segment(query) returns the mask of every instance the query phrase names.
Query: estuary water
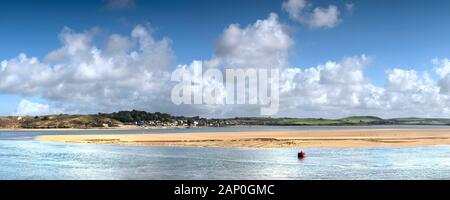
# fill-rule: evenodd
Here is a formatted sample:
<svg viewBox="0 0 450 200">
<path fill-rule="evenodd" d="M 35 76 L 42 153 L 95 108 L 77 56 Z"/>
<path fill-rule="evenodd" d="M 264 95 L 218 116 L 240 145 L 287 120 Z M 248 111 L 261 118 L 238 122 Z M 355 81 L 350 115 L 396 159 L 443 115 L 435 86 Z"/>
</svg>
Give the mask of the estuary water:
<svg viewBox="0 0 450 200">
<path fill-rule="evenodd" d="M 177 147 L 153 147 L 105 145 L 71 144 L 43 142 L 34 140 L 35 136 L 54 134 L 95 134 L 162 133 L 180 133 L 220 131 L 302 130 L 361 129 L 423 128 L 428 129 L 432 128 L 439 129 L 449 127 L 431 127 L 403 126 L 399 127 L 385 126 L 369 127 L 259 127 L 237 128 L 211 128 L 163 130 L 109 131 L 0 131 L 0 179 L 76 179 L 98 179 L 102 180 L 109 179 L 195 179 L 277 179 L 281 180 L 300 179 L 450 179 L 450 146 L 383 148 L 341 148 L 337 149 L 329 148 L 307 149 L 308 158 L 301 160 L 297 158 L 298 149 L 219 148 Z"/>
</svg>

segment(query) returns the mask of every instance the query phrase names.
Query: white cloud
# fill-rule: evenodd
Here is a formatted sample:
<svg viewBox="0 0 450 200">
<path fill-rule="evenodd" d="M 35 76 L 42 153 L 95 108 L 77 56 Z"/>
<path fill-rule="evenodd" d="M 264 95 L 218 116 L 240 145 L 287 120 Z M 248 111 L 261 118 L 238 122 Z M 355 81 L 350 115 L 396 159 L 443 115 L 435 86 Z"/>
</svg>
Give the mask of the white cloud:
<svg viewBox="0 0 450 200">
<path fill-rule="evenodd" d="M 73 112 L 81 112 L 114 111 L 120 109 L 131 109 L 136 108 L 151 110 L 157 110 L 155 106 L 168 104 L 165 91 L 170 91 L 170 87 L 167 83 L 170 74 L 172 61 L 174 56 L 170 46 L 172 42 L 167 37 L 160 40 L 154 39 L 147 27 L 138 25 L 133 30 L 131 36 L 112 35 L 107 39 L 106 49 L 100 49 L 93 44 L 94 31 L 78 33 L 66 28 L 61 32 L 60 37 L 63 46 L 51 52 L 46 56 L 45 62 L 41 62 L 35 58 L 29 58 L 23 54 L 15 58 L 3 61 L 0 76 L 0 92 L 28 96 L 36 95 L 53 102 Z M 132 47 L 136 44 L 136 48 Z"/>
<path fill-rule="evenodd" d="M 436 69 L 436 73 L 442 78 L 443 78 L 450 74 L 450 60 L 446 58 L 440 60 L 438 59 L 433 59 L 432 62 L 433 64 L 439 66 Z"/>
<path fill-rule="evenodd" d="M 303 69 L 292 68 L 285 71 L 294 77 L 290 80 L 288 79 L 287 83 L 283 84 L 280 108 L 284 108 L 280 112 L 286 116 L 301 117 L 340 117 L 354 115 L 373 115 L 387 118 L 394 117 L 408 117 L 412 116 L 429 117 L 450 117 L 450 97 L 440 92 L 440 85 L 436 84 L 426 72 L 420 73 L 414 70 L 410 70 L 394 69 L 385 71 L 388 78 L 385 88 L 373 84 L 364 75 L 364 70 L 370 63 L 371 59 L 363 55 L 359 57 L 345 58 L 340 62 L 334 62 L 330 61 L 322 65 L 315 67 Z"/>
<path fill-rule="evenodd" d="M 236 68 L 276 68 L 283 69 L 289 67 L 288 58 L 290 50 L 294 42 L 285 26 L 280 23 L 276 14 L 271 13 L 267 19 L 258 20 L 254 23 L 244 27 L 237 24 L 232 24 L 226 28 L 218 38 L 213 56 L 210 60 L 202 61 L 194 61 L 189 65 L 179 65 L 178 68 L 182 68 L 192 70 L 193 66 L 202 65 L 206 68 L 219 68 L 225 75 L 225 69 Z M 214 106 L 208 105 L 183 105 L 183 110 L 176 110 L 184 114 L 210 116 L 245 116 L 259 114 L 261 105 L 218 105 Z M 210 82 L 197 81 L 197 85 L 210 85 Z M 219 98 L 223 98 L 225 91 L 221 91 Z"/>
<path fill-rule="evenodd" d="M 60 34 L 59 33 L 59 38 L 63 46 L 60 48 L 52 51 L 46 56 L 45 61 L 49 63 L 55 63 L 57 64 L 63 62 L 83 60 L 83 61 L 90 58 L 90 52 L 91 48 L 90 44 L 91 44 L 95 34 L 97 31 L 97 27 L 90 30 L 80 33 L 75 32 L 68 27 L 64 27 Z"/>
<path fill-rule="evenodd" d="M 166 38 L 156 41 L 145 26 L 136 26 L 132 32 L 131 37 L 114 35 L 110 36 L 107 45 L 107 51 L 103 51 L 90 43 L 82 43 L 82 45 L 70 43 L 65 44 L 61 49 L 72 49 L 75 44 L 78 48 L 85 49 L 85 51 L 63 51 L 60 55 L 60 61 L 55 66 L 55 75 L 59 79 L 53 84 L 47 88 L 43 96 L 49 100 L 69 102 L 76 104 L 98 104 L 102 110 L 130 109 L 136 107 L 144 107 L 149 108 L 157 105 L 150 102 L 155 101 L 165 101 L 160 99 L 165 96 L 160 93 L 170 89 L 166 83 L 168 79 L 173 55 L 172 51 L 170 47 L 171 41 Z M 131 49 L 131 40 L 137 43 L 137 49 Z M 71 37 L 72 33 L 67 31 L 67 37 Z M 122 40 L 122 44 L 114 43 L 118 40 Z"/>
<path fill-rule="evenodd" d="M 16 94 L 25 97 L 38 96 L 46 100 L 46 105 L 23 100 L 17 108 L 17 115 L 36 115 L 40 113 L 51 113 L 57 110 L 73 113 L 85 113 L 108 112 L 126 109 L 136 109 L 167 112 L 175 114 L 196 115 L 213 117 L 254 116 L 260 113 L 260 105 L 223 105 L 213 106 L 201 105 L 175 106 L 170 100 L 170 92 L 174 83 L 170 81 L 170 74 L 174 68 L 172 64 L 174 56 L 171 47 L 172 40 L 166 38 L 156 39 L 152 34 L 151 28 L 139 24 L 127 35 L 111 34 L 107 39 L 103 49 L 94 44 L 96 29 L 89 30 L 81 33 L 66 28 L 60 33 L 61 47 L 50 52 L 43 61 L 22 54 L 15 58 L 2 61 L 0 71 L 0 93 Z M 364 55 L 344 58 L 340 61 L 328 61 L 319 65 L 306 68 L 292 67 L 287 60 L 294 42 L 289 32 L 279 21 L 276 14 L 271 14 L 268 18 L 243 27 L 233 24 L 226 28 L 218 38 L 212 58 L 205 61 L 195 61 L 190 65 L 179 65 L 178 67 L 190 68 L 202 62 L 209 67 L 216 67 L 222 69 L 229 67 L 268 67 L 279 68 L 282 72 L 280 87 L 280 116 L 307 117 L 340 117 L 352 115 L 376 115 L 382 117 L 403 117 L 410 116 L 433 117 L 450 117 L 450 63 L 449 59 L 433 60 L 438 80 L 433 80 L 428 73 L 396 68 L 386 71 L 387 83 L 383 86 L 374 85 L 364 74 L 365 69 L 370 65 L 372 58 Z"/>
<path fill-rule="evenodd" d="M 438 83 L 438 84 L 440 88 L 440 92 L 441 94 L 450 95 L 450 60 L 446 58 L 441 60 L 435 59 L 432 60 L 433 64 L 438 66 L 436 69 L 436 71 L 437 75 L 441 78 Z"/>
<path fill-rule="evenodd" d="M 15 94 L 19 94 L 24 96 L 31 95 L 38 93 L 41 87 L 41 86 L 49 84 L 53 79 L 53 70 L 48 65 L 41 63 L 38 59 L 34 57 L 30 58 L 25 54 L 21 54 L 17 57 L 9 60 L 5 60 L 1 62 L 0 79 L 0 92 L 5 93 Z"/>
<path fill-rule="evenodd" d="M 373 86 L 364 76 L 363 73 L 364 68 L 369 64 L 371 59 L 363 55 L 359 57 L 344 58 L 340 63 L 330 61 L 316 67 L 308 68 L 302 70 L 297 68 L 290 68 L 287 73 L 293 74 L 293 80 L 285 79 L 291 83 L 283 85 L 289 85 L 289 89 L 282 89 L 281 108 L 287 108 L 283 112 L 290 116 L 300 115 L 305 116 L 310 115 L 314 116 L 327 115 L 320 111 L 332 111 L 328 114 L 335 113 L 340 113 L 368 109 L 375 109 L 381 106 L 379 100 L 384 89 Z"/>
<path fill-rule="evenodd" d="M 286 11 L 292 19 L 299 20 L 302 18 L 302 11 L 306 8 L 307 4 L 307 0 L 287 0 L 282 3 L 282 9 Z"/>
<path fill-rule="evenodd" d="M 262 20 L 258 20 L 253 24 L 242 28 L 237 24 L 233 24 L 226 28 L 219 38 L 215 50 L 214 57 L 208 62 L 212 65 L 219 65 L 236 68 L 238 67 L 255 68 L 270 68 L 287 66 L 288 55 L 290 49 L 294 43 L 287 30 L 278 20 L 278 16 L 272 12 L 267 19 Z"/>
<path fill-rule="evenodd" d="M 418 83 L 418 79 L 417 72 L 414 70 L 410 70 L 392 69 L 394 70 L 389 70 L 387 71 L 388 79 L 387 87 L 391 90 L 393 91 L 406 92 L 418 89 L 417 85 Z"/>
<path fill-rule="evenodd" d="M 19 116 L 40 116 L 44 115 L 55 114 L 54 110 L 51 109 L 49 105 L 32 102 L 25 99 L 22 99 L 19 104 L 18 103 L 17 109 L 15 114 Z"/>
<path fill-rule="evenodd" d="M 450 103 L 447 96 L 440 94 L 439 87 L 430 77 L 425 71 L 421 76 L 419 72 L 412 70 L 393 69 L 395 70 L 388 70 L 387 73 L 388 77 L 387 88 L 383 95 L 384 95 L 383 99 L 386 105 L 386 109 L 380 111 L 392 116 L 414 116 L 437 117 L 448 117 L 450 113 L 449 112 Z"/>
<path fill-rule="evenodd" d="M 291 19 L 295 20 L 308 26 L 313 29 L 322 28 L 332 28 L 336 26 L 341 22 L 339 9 L 334 5 L 330 5 L 326 8 L 320 7 L 316 7 L 311 10 L 307 0 L 288 0 L 282 3 L 282 9 L 288 13 Z"/>
<path fill-rule="evenodd" d="M 311 18 L 307 21 L 308 25 L 312 28 L 322 28 L 320 27 L 328 28 L 332 28 L 338 25 L 340 21 L 339 17 L 340 13 L 337 7 L 333 5 L 331 5 L 326 8 L 315 8 L 312 13 Z"/>
</svg>

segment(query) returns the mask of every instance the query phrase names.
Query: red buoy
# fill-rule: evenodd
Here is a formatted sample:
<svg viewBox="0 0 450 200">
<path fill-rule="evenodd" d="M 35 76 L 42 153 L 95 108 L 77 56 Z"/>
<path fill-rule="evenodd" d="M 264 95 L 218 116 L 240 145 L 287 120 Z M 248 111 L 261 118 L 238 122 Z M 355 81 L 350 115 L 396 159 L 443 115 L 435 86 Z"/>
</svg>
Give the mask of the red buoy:
<svg viewBox="0 0 450 200">
<path fill-rule="evenodd" d="M 298 158 L 305 158 L 306 157 L 306 153 L 302 151 L 301 150 L 298 154 Z"/>
</svg>

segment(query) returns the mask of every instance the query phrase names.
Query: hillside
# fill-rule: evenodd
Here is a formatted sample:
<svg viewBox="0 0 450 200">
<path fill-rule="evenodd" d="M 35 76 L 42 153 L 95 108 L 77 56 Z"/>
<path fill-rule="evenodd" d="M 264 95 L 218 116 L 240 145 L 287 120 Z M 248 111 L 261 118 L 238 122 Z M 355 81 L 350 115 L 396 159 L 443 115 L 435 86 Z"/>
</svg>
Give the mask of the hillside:
<svg viewBox="0 0 450 200">
<path fill-rule="evenodd" d="M 67 128 L 84 129 L 95 128 L 116 127 L 122 124 L 122 123 L 116 120 L 96 115 L 49 115 L 51 116 L 31 117 L 0 117 L 0 128 L 7 129 L 63 129 Z"/>
<path fill-rule="evenodd" d="M 159 126 L 170 126 L 189 127 L 193 126 L 214 127 L 245 125 L 252 125 L 293 126 L 347 126 L 370 125 L 450 125 L 450 119 L 436 118 L 402 118 L 384 119 L 372 116 L 355 116 L 338 119 L 308 118 L 265 118 L 259 117 L 220 119 L 210 119 L 195 117 L 173 116 L 169 114 L 156 112 L 154 113 L 132 110 L 134 111 L 123 111 L 112 113 L 102 113 L 91 115 L 69 115 L 63 114 L 59 115 L 18 117 L 0 117 L 0 128 L 5 129 L 63 129 L 67 128 L 81 129 L 104 128 L 112 128 L 124 125 L 136 125 L 144 127 Z"/>
<path fill-rule="evenodd" d="M 356 116 L 354 117 L 350 117 L 338 119 L 295 119 L 281 120 L 279 125 L 450 125 L 450 119 L 440 118 L 402 118 L 384 119 L 376 117 L 370 116 Z"/>
</svg>

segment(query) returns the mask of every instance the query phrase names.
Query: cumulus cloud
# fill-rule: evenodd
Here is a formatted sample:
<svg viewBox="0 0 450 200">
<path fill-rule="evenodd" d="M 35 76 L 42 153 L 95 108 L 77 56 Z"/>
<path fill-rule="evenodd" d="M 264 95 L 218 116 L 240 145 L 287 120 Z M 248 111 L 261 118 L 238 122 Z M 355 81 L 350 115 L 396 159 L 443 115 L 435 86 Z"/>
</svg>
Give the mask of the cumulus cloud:
<svg viewBox="0 0 450 200">
<path fill-rule="evenodd" d="M 319 7 L 314 9 L 309 20 L 307 20 L 307 24 L 312 28 L 319 28 L 323 27 L 328 28 L 332 28 L 338 25 L 340 21 L 339 17 L 340 13 L 337 7 L 333 5 L 331 5 L 326 8 L 319 8 Z"/>
<path fill-rule="evenodd" d="M 19 116 L 39 116 L 53 114 L 57 113 L 54 111 L 56 110 L 51 110 L 50 106 L 46 104 L 42 104 L 29 101 L 25 99 L 22 99 L 19 103 L 15 114 Z"/>
<path fill-rule="evenodd" d="M 364 55 L 344 58 L 339 61 L 328 61 L 316 66 L 302 67 L 291 66 L 288 61 L 289 55 L 294 42 L 288 30 L 280 23 L 276 14 L 271 14 L 266 18 L 246 26 L 235 24 L 228 26 L 218 38 L 212 57 L 204 61 L 194 61 L 190 64 L 183 64 L 173 67 L 174 54 L 171 48 L 172 41 L 168 38 L 154 38 L 150 27 L 142 25 L 135 26 L 128 35 L 113 34 L 105 38 L 106 43 L 100 47 L 94 43 L 97 29 L 78 32 L 66 27 L 60 34 L 61 47 L 49 52 L 43 60 L 23 54 L 0 63 L 0 93 L 14 94 L 24 97 L 37 96 L 47 101 L 43 104 L 22 100 L 17 109 L 18 115 L 35 115 L 60 111 L 72 113 L 85 113 L 108 112 L 127 109 L 168 112 L 173 114 L 196 115 L 211 117 L 253 116 L 259 115 L 261 105 L 174 105 L 171 101 L 170 97 L 174 82 L 170 81 L 171 72 L 175 69 L 185 68 L 190 71 L 196 66 L 201 65 L 222 70 L 229 68 L 276 68 L 281 70 L 280 85 L 280 111 L 278 116 L 305 117 L 340 117 L 352 115 L 375 115 L 383 117 L 405 117 L 410 116 L 433 117 L 450 117 L 450 61 L 446 58 L 432 60 L 435 67 L 433 72 L 438 78 L 434 79 L 428 73 L 407 69 L 393 68 L 386 71 L 387 82 L 383 85 L 374 85 L 364 73 L 367 67 L 371 66 L 372 57 Z M 196 81 L 200 85 L 209 85 L 211 81 Z"/>
<path fill-rule="evenodd" d="M 135 0 L 104 0 L 104 5 L 102 6 L 106 9 L 113 10 L 128 9 L 135 8 L 136 5 Z"/>
<path fill-rule="evenodd" d="M 418 89 L 417 85 L 418 83 L 418 79 L 417 72 L 414 70 L 410 70 L 392 69 L 394 70 L 389 70 L 387 71 L 388 79 L 387 87 L 391 90 L 393 91 L 406 92 Z"/>
<path fill-rule="evenodd" d="M 359 57 L 351 57 L 345 58 L 340 62 L 336 62 L 330 61 L 318 66 L 304 69 L 294 68 L 289 69 L 292 79 L 286 79 L 288 83 L 283 84 L 286 88 L 283 89 L 281 107 L 287 108 L 284 112 L 292 116 L 299 115 L 304 116 L 312 112 L 318 112 L 312 115 L 323 114 L 319 111 L 328 111 L 333 110 L 342 114 L 351 110 L 374 108 L 375 109 L 381 106 L 379 100 L 381 94 L 383 89 L 375 87 L 364 77 L 363 72 L 364 68 L 370 63 L 371 58 L 363 55 Z"/>
<path fill-rule="evenodd" d="M 165 83 L 168 79 L 173 53 L 170 47 L 171 43 L 170 39 L 164 38 L 158 41 L 153 38 L 148 29 L 143 26 L 138 25 L 133 30 L 130 37 L 113 35 L 108 40 L 105 52 L 88 42 L 84 43 L 74 42 L 76 43 L 65 43 L 64 46 L 55 52 L 59 52 L 59 62 L 54 66 L 55 70 L 54 76 L 58 79 L 43 93 L 44 97 L 51 100 L 69 102 L 76 104 L 87 104 L 98 103 L 104 110 L 123 109 L 129 109 L 135 107 L 140 107 L 149 106 L 150 102 L 156 98 L 162 97 L 161 93 L 164 89 L 169 90 Z M 132 46 L 130 41 L 137 42 L 137 49 L 130 49 Z M 65 32 L 65 37 L 71 37 L 75 33 L 69 32 Z M 65 49 L 77 49 L 79 48 L 85 51 L 68 51 Z M 122 44 L 116 43 L 120 39 Z"/>
<path fill-rule="evenodd" d="M 439 82 L 438 83 L 440 90 L 440 92 L 441 94 L 450 95 L 450 60 L 446 58 L 441 60 L 437 59 L 433 59 L 433 64 L 438 66 L 435 71 L 440 78 Z"/>
<path fill-rule="evenodd" d="M 58 103 L 74 112 L 109 111 L 138 108 L 150 110 L 154 106 L 153 102 L 167 102 L 165 91 L 170 91 L 170 87 L 167 83 L 170 74 L 172 62 L 174 55 L 171 49 L 171 40 L 167 38 L 156 40 L 147 27 L 139 25 L 132 30 L 131 36 L 110 35 L 104 49 L 99 48 L 92 43 L 94 35 L 92 31 L 79 33 L 65 27 L 59 36 L 63 46 L 47 54 L 45 61 L 40 61 L 36 58 L 29 58 L 24 53 L 15 58 L 1 62 L 0 85 L 0 92 L 4 93 L 17 94 L 24 96 L 41 96 L 47 100 Z"/>
<path fill-rule="evenodd" d="M 339 9 L 334 5 L 330 5 L 327 7 L 317 7 L 313 8 L 306 0 L 288 0 L 282 3 L 282 9 L 288 13 L 291 19 L 295 20 L 308 26 L 313 29 L 320 28 L 332 28 L 336 26 L 341 22 Z"/>
<path fill-rule="evenodd" d="M 450 105 L 449 96 L 442 92 L 442 79 L 436 83 L 427 72 L 418 72 L 414 70 L 405 70 L 396 68 L 386 71 L 387 81 L 384 87 L 374 85 L 370 81 L 364 74 L 364 70 L 371 62 L 371 58 L 363 55 L 359 57 L 348 57 L 339 62 L 330 61 L 318 66 L 304 69 L 295 68 L 291 68 L 287 71 L 293 78 L 282 84 L 282 94 L 280 107 L 285 109 L 281 113 L 290 116 L 296 117 L 300 116 L 307 117 L 339 117 L 353 115 L 374 115 L 388 118 L 391 117 L 408 117 L 412 116 L 431 117 L 449 117 Z"/>
<path fill-rule="evenodd" d="M 450 105 L 449 99 L 446 95 L 442 95 L 436 82 L 431 79 L 427 72 L 420 73 L 414 70 L 393 69 L 386 72 L 388 77 L 387 88 L 383 95 L 383 99 L 386 105 L 386 109 L 379 111 L 387 113 L 384 115 L 399 116 L 414 116 L 437 117 L 448 117 L 450 113 L 448 113 Z"/>
<path fill-rule="evenodd" d="M 255 23 L 242 28 L 237 24 L 233 24 L 226 28 L 220 36 L 216 44 L 214 56 L 209 63 L 216 66 L 220 65 L 225 66 L 228 68 L 270 68 L 287 66 L 287 62 L 289 51 L 294 42 L 285 26 L 279 22 L 277 14 L 271 13 L 267 19 L 261 20 L 257 20 Z"/>
<path fill-rule="evenodd" d="M 287 0 L 282 3 L 282 7 L 289 15 L 292 19 L 296 19 L 297 20 L 301 19 L 303 14 L 302 13 L 305 8 L 306 8 L 307 4 L 307 0 Z"/>
<path fill-rule="evenodd" d="M 53 79 L 52 73 L 53 74 L 54 70 L 47 65 L 42 63 L 35 57 L 31 57 L 31 58 L 24 54 L 21 54 L 17 57 L 9 60 L 5 60 L 1 62 L 0 77 L 0 92 L 5 93 L 13 94 L 17 94 L 25 96 L 35 94 L 39 92 L 42 86 L 50 84 Z"/>
<path fill-rule="evenodd" d="M 288 60 L 290 50 L 294 42 L 285 26 L 279 22 L 278 17 L 275 13 L 271 13 L 266 19 L 257 20 L 255 23 L 242 27 L 237 24 L 232 24 L 226 28 L 217 40 L 214 53 L 211 59 L 203 61 L 194 61 L 189 65 L 179 65 L 176 69 L 187 69 L 192 75 L 194 66 L 203 66 L 205 70 L 208 68 L 213 68 L 221 70 L 224 76 L 226 69 L 274 69 L 284 69 L 289 67 Z M 183 105 L 184 109 L 188 110 L 191 115 L 224 116 L 246 116 L 260 114 L 260 105 L 243 105 Z M 198 86 L 204 86 L 214 84 L 210 81 L 198 80 L 198 77 L 191 77 Z M 225 88 L 221 88 L 217 97 L 219 102 L 224 98 L 226 92 Z"/>
</svg>

